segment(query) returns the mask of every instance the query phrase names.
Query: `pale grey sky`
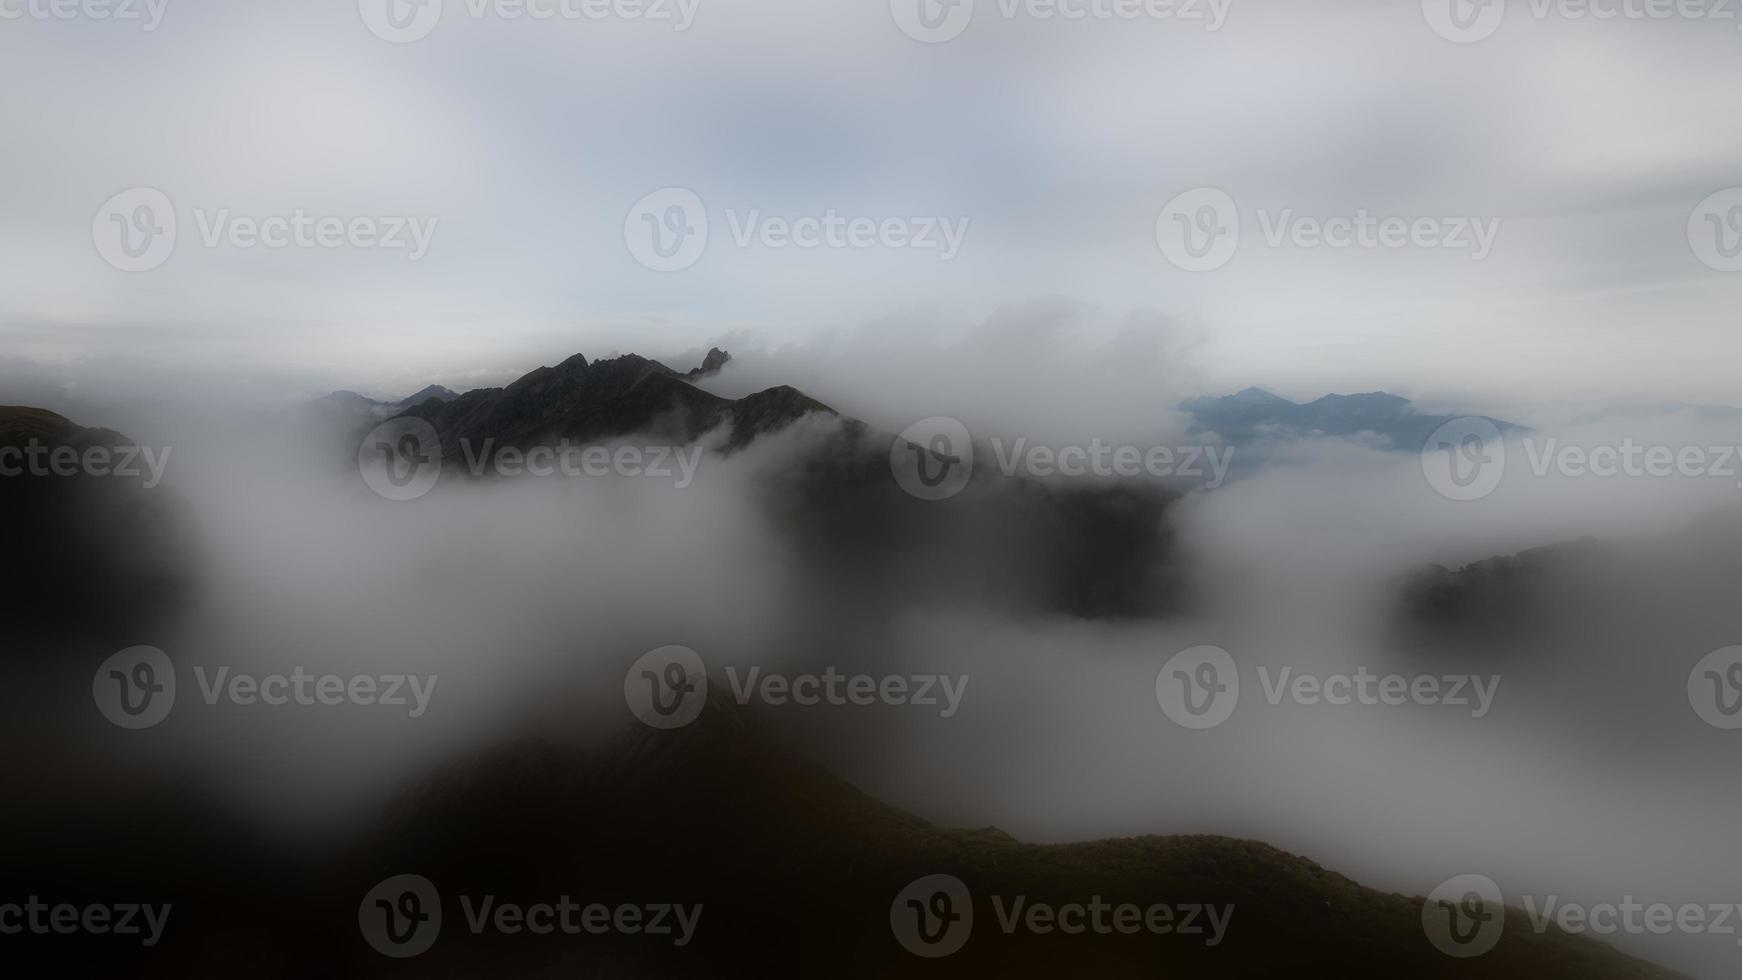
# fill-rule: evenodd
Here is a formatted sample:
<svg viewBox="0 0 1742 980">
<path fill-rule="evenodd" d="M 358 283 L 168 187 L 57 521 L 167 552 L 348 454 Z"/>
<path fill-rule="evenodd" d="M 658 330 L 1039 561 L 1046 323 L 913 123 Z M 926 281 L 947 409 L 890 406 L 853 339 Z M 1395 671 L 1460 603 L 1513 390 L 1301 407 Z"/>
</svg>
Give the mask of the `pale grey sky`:
<svg viewBox="0 0 1742 980">
<path fill-rule="evenodd" d="M 406 45 L 377 38 L 363 14 L 387 0 L 236 4 L 167 0 L 159 25 L 37 16 L 26 0 L 1 0 L 0 89 L 0 358 L 101 387 L 112 371 L 273 389 L 413 390 L 427 381 L 489 384 L 574 351 L 684 351 L 733 334 L 780 346 L 896 321 L 979 332 L 1005 308 L 1066 298 L 1111 334 L 1137 318 L 1189 337 L 1194 376 L 1205 391 L 1263 383 L 1299 395 L 1385 387 L 1432 401 L 1655 395 L 1733 402 L 1742 273 L 1709 269 L 1690 243 L 1689 218 L 1709 195 L 1742 184 L 1742 126 L 1727 95 L 1742 90 L 1742 33 L 1736 20 L 1571 19 L 1515 2 L 1494 36 L 1466 45 L 1437 36 L 1420 3 L 1231 0 L 1219 31 L 1181 19 L 1044 19 L 982 0 L 959 38 L 931 45 L 904 35 L 892 11 L 917 0 L 696 0 L 688 28 L 641 18 L 511 20 L 480 0 L 447 0 L 434 33 Z M 419 261 L 405 249 L 243 247 L 203 242 L 213 222 L 294 214 L 412 221 L 434 228 Z M 1278 223 L 1365 214 L 1493 227 L 1486 257 L 1456 248 L 1271 247 L 1265 233 Z M 959 249 L 739 246 L 737 224 L 824 215 L 912 219 L 962 228 Z M 1203 273 L 1176 268 L 1157 245 L 1157 216 L 1176 195 L 1201 186 L 1225 190 L 1238 205 L 1242 244 L 1227 265 Z M 175 251 L 151 272 L 113 269 L 94 244 L 93 219 L 114 194 L 137 186 L 161 190 L 178 219 Z M 625 241 L 625 217 L 645 194 L 685 187 L 705 205 L 711 232 L 700 260 L 676 273 L 644 268 Z"/>
</svg>

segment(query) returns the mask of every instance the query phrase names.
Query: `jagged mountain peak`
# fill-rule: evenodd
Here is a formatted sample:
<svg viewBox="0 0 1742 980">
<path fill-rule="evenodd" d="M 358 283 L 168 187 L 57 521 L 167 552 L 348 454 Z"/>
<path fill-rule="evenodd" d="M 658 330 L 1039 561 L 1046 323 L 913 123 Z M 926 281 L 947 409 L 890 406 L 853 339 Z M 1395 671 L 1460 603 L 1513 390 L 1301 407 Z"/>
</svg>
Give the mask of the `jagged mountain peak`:
<svg viewBox="0 0 1742 980">
<path fill-rule="evenodd" d="M 446 403 L 423 403 L 405 413 L 429 421 L 440 434 L 444 454 L 455 455 L 462 443 L 524 449 L 558 440 L 586 443 L 638 435 L 673 443 L 688 443 L 727 423 L 732 433 L 727 449 L 738 449 L 813 412 L 835 414 L 832 408 L 784 385 L 734 400 L 708 392 L 694 384 L 698 372 L 681 374 L 655 360 L 629 352 L 592 361 L 577 353 L 554 367 L 540 367 L 502 388 L 479 389 Z M 705 358 L 702 370 L 723 365 L 730 356 L 716 348 Z"/>
<path fill-rule="evenodd" d="M 695 379 L 710 376 L 716 373 L 730 361 L 730 354 L 720 348 L 712 347 L 705 356 L 702 365 L 688 372 L 688 377 Z"/>
<path fill-rule="evenodd" d="M 458 393 L 441 385 L 431 384 L 421 390 L 397 403 L 399 407 L 409 407 L 420 404 L 432 398 L 444 402 L 451 401 L 459 397 Z"/>
<path fill-rule="evenodd" d="M 1243 404 L 1285 404 L 1290 405 L 1294 403 L 1265 389 L 1254 386 L 1251 386 L 1227 398 Z"/>
<path fill-rule="evenodd" d="M 1343 406 L 1372 406 L 1399 407 L 1411 404 L 1411 400 L 1388 392 L 1376 391 L 1372 392 L 1344 394 L 1334 393 L 1326 394 L 1308 405 Z"/>
</svg>

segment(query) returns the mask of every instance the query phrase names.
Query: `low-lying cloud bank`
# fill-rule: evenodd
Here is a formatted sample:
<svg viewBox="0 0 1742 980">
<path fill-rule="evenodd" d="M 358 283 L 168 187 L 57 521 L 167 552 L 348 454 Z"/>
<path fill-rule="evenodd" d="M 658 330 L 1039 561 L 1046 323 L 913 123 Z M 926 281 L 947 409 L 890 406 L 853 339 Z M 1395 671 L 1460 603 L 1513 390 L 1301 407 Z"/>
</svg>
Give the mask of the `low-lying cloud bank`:
<svg viewBox="0 0 1742 980">
<path fill-rule="evenodd" d="M 1498 485 L 1481 499 L 1449 500 L 1424 474 L 1420 457 L 1338 439 L 1249 447 L 1256 461 L 1227 484 L 1074 530 L 1055 501 L 1111 480 L 985 478 L 951 501 L 915 501 L 893 485 L 843 478 L 888 464 L 875 454 L 830 461 L 848 438 L 838 422 L 818 416 L 735 454 L 706 453 L 687 485 L 645 477 L 459 479 L 414 502 L 388 502 L 364 489 L 346 454 L 285 420 L 293 416 L 202 401 L 153 416 L 78 419 L 176 449 L 161 492 L 188 518 L 180 536 L 199 584 L 192 602 L 126 641 L 165 649 L 182 681 L 172 718 L 121 753 L 83 688 L 66 698 L 91 779 L 119 769 L 190 774 L 280 833 L 356 828 L 408 777 L 455 754 L 529 734 L 590 743 L 634 723 L 624 700 L 625 672 L 642 653 L 676 643 L 698 652 L 723 690 L 730 676 L 852 676 L 951 679 L 956 710 L 918 702 L 752 703 L 782 731 L 870 793 L 944 824 L 999 826 L 1027 839 L 1066 840 L 1139 833 L 1211 832 L 1263 838 L 1381 887 L 1420 894 L 1454 873 L 1487 872 L 1508 888 L 1587 901 L 1719 902 L 1739 876 L 1725 815 L 1739 803 L 1727 737 L 1689 707 L 1688 676 L 1702 656 L 1739 641 L 1734 607 L 1737 480 L 1709 472 L 1607 476 L 1565 465 L 1564 446 L 1598 447 L 1736 445 L 1742 432 L 1722 419 L 1671 413 L 1512 436 Z M 742 353 L 707 387 L 729 397 L 788 382 L 887 433 L 925 414 L 950 414 L 989 436 L 1175 443 L 1190 437 L 1177 405 L 1188 368 L 1121 354 L 1171 335 L 1135 326 L 1104 345 L 1056 357 L 1061 317 L 1036 323 L 1030 343 L 975 335 L 925 349 L 952 354 L 910 364 L 899 341 Z M 1604 543 L 1596 559 L 1579 552 L 1507 595 L 1520 601 L 1470 630 L 1408 621 L 1400 584 L 1421 563 L 1458 566 L 1589 535 Z M 1222 724 L 1199 732 L 1175 723 L 1157 702 L 1157 675 L 1175 653 L 1205 644 L 1226 649 L 1240 673 L 1239 702 Z M 1735 945 L 1716 936 L 1622 936 L 1621 948 L 1705 977 L 1734 969 Z M 1052 590 L 1062 567 L 1080 582 L 1117 581 L 1167 595 L 1141 615 L 1088 615 Z M 404 704 L 259 699 L 323 677 L 403 679 Z M 1327 698 L 1366 677 L 1435 678 L 1433 699 Z M 1094 537 L 1108 529 L 1155 546 L 1115 551 Z M 114 650 L 78 648 L 79 676 Z"/>
</svg>

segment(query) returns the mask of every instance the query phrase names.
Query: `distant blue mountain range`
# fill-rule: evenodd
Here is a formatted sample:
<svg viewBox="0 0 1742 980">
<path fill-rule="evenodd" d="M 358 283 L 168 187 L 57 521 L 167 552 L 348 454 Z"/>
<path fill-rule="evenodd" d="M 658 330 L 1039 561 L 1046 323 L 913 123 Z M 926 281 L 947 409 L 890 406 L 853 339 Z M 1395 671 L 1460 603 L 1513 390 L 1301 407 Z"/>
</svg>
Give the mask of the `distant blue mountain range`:
<svg viewBox="0 0 1742 980">
<path fill-rule="evenodd" d="M 1458 416 L 1422 414 L 1415 411 L 1410 400 L 1384 392 L 1343 395 L 1330 394 L 1306 404 L 1296 403 L 1254 386 L 1231 396 L 1198 398 L 1184 402 L 1180 407 L 1194 417 L 1196 431 L 1213 431 L 1233 446 L 1265 439 L 1291 440 L 1316 436 L 1355 437 L 1371 432 L 1385 447 L 1397 451 L 1418 452 L 1437 429 Z M 1523 428 L 1517 424 L 1489 418 L 1502 433 Z"/>
</svg>

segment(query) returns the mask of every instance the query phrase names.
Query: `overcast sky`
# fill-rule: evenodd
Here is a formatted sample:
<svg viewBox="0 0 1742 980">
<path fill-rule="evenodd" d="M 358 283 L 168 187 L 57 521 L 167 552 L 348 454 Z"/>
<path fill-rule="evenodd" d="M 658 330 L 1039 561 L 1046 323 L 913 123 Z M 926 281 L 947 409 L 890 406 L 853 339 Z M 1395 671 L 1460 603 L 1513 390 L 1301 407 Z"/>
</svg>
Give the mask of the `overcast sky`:
<svg viewBox="0 0 1742 980">
<path fill-rule="evenodd" d="M 1085 334 L 1147 322 L 1183 338 L 1205 391 L 1264 384 L 1294 396 L 1380 388 L 1487 409 L 1520 397 L 1657 395 L 1734 403 L 1742 274 L 1709 268 L 1689 240 L 1702 200 L 1742 182 L 1742 32 L 1738 20 L 1570 19 L 1515 3 L 1491 37 L 1470 44 L 1439 37 L 1418 2 L 1230 0 L 1220 30 L 1180 18 L 1049 20 L 982 0 L 959 37 L 933 44 L 909 37 L 888 0 L 696 0 L 690 25 L 638 18 L 513 20 L 451 0 L 428 37 L 399 45 L 376 36 L 381 0 L 229 4 L 168 0 L 159 24 L 39 15 L 18 0 L 1 3 L 0 78 L 0 364 L 14 376 L 62 373 L 92 385 L 128 373 L 290 392 L 345 386 L 380 394 L 497 382 L 575 351 L 676 354 L 728 336 L 775 346 L 897 322 L 979 334 L 1012 306 L 1070 303 Z M 410 219 L 434 229 L 419 260 L 408 249 L 206 246 L 202 225 L 297 212 L 316 217 Z M 958 248 L 738 246 L 734 227 L 757 217 L 824 216 L 914 219 L 961 230 Z M 1483 258 L 1471 248 L 1269 246 L 1265 233 L 1280 220 L 1353 218 L 1441 218 L 1498 228 Z M 1157 243 L 1157 217 L 1178 194 L 1204 187 L 1224 190 L 1239 209 L 1240 247 L 1222 267 L 1194 273 L 1175 266 Z M 139 186 L 163 192 L 177 219 L 175 251 L 150 272 L 117 270 L 95 244 L 111 196 Z M 680 272 L 646 268 L 626 241 L 638 201 L 663 187 L 690 190 L 708 215 L 707 249 Z"/>
</svg>

